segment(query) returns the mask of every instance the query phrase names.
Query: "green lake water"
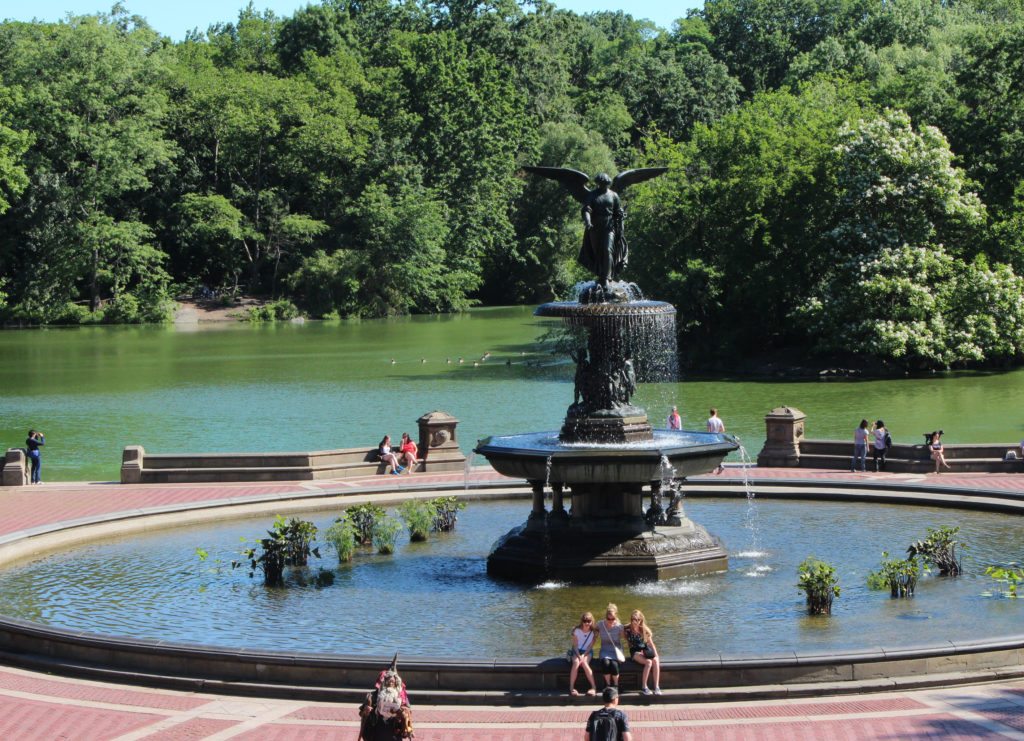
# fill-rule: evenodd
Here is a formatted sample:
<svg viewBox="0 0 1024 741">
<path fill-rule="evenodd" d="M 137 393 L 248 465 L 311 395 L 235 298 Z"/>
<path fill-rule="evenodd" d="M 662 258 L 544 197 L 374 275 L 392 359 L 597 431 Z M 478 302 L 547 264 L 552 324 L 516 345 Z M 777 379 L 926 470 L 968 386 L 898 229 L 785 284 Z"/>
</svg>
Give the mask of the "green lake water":
<svg viewBox="0 0 1024 741">
<path fill-rule="evenodd" d="M 461 315 L 333 323 L 247 325 L 242 323 L 158 327 L 98 327 L 0 331 L 0 445 L 20 448 L 30 426 L 45 432 L 43 480 L 116 480 L 123 446 L 139 443 L 152 453 L 306 450 L 375 445 L 384 433 L 416 432 L 415 419 L 427 411 L 442 409 L 459 418 L 458 441 L 467 454 L 480 436 L 557 429 L 572 398 L 572 364 L 539 352 L 536 342 L 544 326 L 532 316 L 533 306 L 477 310 Z M 683 379 L 677 384 L 642 384 L 634 400 L 661 426 L 671 404 L 679 405 L 686 428 L 703 429 L 709 405 L 717 406 L 729 432 L 737 433 L 753 456 L 764 442 L 764 413 L 784 403 L 806 412 L 809 437 L 849 439 L 861 418 L 884 418 L 897 442 L 920 442 L 922 433 L 941 426 L 947 443 L 1019 441 L 1024 434 L 1024 370 L 993 374 L 961 373 L 882 381 L 753 381 L 745 378 Z M 492 356 L 474 368 L 486 351 Z"/>
</svg>

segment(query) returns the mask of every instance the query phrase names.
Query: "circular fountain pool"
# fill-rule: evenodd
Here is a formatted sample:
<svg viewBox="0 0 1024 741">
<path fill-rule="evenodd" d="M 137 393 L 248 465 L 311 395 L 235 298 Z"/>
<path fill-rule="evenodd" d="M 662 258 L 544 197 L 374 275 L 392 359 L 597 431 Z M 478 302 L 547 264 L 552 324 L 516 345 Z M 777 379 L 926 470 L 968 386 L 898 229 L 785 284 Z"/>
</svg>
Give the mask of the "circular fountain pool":
<svg viewBox="0 0 1024 741">
<path fill-rule="evenodd" d="M 522 501 L 473 502 L 461 516 L 457 531 L 422 544 L 402 543 L 394 557 L 360 553 L 353 565 L 338 567 L 325 546 L 321 564 L 338 571 L 333 587 L 294 586 L 268 590 L 229 563 L 238 556 L 240 537 L 256 538 L 270 525 L 270 518 L 237 520 L 95 543 L 7 567 L 0 574 L 0 600 L 4 615 L 53 626 L 108 635 L 237 648 L 381 656 L 399 648 L 404 655 L 459 657 L 548 657 L 562 654 L 570 629 L 584 609 L 599 614 L 610 600 L 623 612 L 642 608 L 665 657 L 828 652 L 990 638 L 1019 633 L 1021 604 L 984 596 L 994 585 L 983 574 L 985 565 L 1022 559 L 1024 549 L 1017 536 L 1019 521 L 1003 514 L 893 505 L 760 501 L 751 507 L 743 500 L 710 498 L 687 501 L 686 512 L 718 534 L 729 551 L 730 571 L 701 577 L 624 586 L 576 586 L 552 582 L 530 588 L 488 578 L 485 561 L 494 536 L 522 519 Z M 965 576 L 954 579 L 924 577 L 913 600 L 893 600 L 864 586 L 868 571 L 877 567 L 883 549 L 897 555 L 929 527 L 957 523 L 970 547 L 965 557 Z M 797 563 L 810 554 L 837 564 L 843 589 L 831 618 L 808 618 L 795 585 Z M 202 563 L 194 553 L 198 546 L 210 553 Z M 332 518 L 316 515 L 317 525 L 326 526 Z"/>
</svg>

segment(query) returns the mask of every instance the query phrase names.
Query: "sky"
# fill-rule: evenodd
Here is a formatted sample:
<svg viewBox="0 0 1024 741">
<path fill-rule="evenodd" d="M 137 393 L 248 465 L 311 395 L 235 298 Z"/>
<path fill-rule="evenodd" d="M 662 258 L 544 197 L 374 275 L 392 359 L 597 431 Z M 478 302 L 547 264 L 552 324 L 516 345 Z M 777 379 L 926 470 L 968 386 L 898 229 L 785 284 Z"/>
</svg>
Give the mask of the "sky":
<svg viewBox="0 0 1024 741">
<path fill-rule="evenodd" d="M 248 0 L 122 0 L 130 13 L 142 16 L 159 32 L 180 41 L 188 31 L 194 28 L 204 31 L 212 23 L 234 21 L 237 17 L 239 9 L 247 4 Z M 607 10 L 623 10 L 638 18 L 653 20 L 660 27 L 670 29 L 674 20 L 685 16 L 687 9 L 704 5 L 702 0 L 553 0 L 556 6 L 579 13 Z M 58 21 L 68 13 L 79 15 L 109 11 L 115 0 L 0 0 L 0 19 Z M 311 0 L 254 0 L 255 7 L 260 10 L 269 8 L 281 16 L 291 16 L 296 9 L 311 4 Z M 318 4 L 320 0 L 312 0 L 312 4 Z"/>
</svg>

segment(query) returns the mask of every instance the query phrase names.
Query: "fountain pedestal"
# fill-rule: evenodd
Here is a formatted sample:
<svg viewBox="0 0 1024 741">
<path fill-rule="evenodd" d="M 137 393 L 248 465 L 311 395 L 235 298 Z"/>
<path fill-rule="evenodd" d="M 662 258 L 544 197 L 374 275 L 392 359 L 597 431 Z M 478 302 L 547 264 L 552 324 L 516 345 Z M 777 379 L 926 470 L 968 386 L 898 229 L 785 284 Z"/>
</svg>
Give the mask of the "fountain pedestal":
<svg viewBox="0 0 1024 741">
<path fill-rule="evenodd" d="M 552 579 L 580 582 L 614 583 L 662 579 L 725 570 L 728 556 L 720 543 L 700 525 L 686 518 L 681 508 L 665 513 L 660 502 L 665 480 L 710 471 L 738 445 L 719 433 L 655 430 L 651 440 L 624 446 L 563 444 L 554 432 L 495 437 L 481 441 L 475 451 L 486 456 L 496 471 L 511 477 L 528 479 L 533 491 L 532 510 L 526 523 L 501 537 L 488 558 L 488 572 L 495 576 L 531 583 Z M 545 510 L 545 493 L 550 486 L 552 510 Z M 650 495 L 651 507 L 645 511 L 644 500 Z"/>
</svg>

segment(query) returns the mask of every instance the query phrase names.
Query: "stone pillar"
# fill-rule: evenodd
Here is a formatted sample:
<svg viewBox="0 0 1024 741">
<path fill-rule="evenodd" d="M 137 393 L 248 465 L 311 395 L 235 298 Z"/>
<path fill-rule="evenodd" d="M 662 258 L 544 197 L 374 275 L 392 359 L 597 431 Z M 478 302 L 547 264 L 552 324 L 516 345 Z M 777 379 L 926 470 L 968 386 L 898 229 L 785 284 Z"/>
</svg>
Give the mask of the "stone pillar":
<svg viewBox="0 0 1024 741">
<path fill-rule="evenodd" d="M 532 510 L 527 521 L 527 530 L 545 529 L 546 525 L 547 515 L 544 504 L 544 482 L 539 480 L 530 480 L 529 483 L 532 489 Z"/>
<path fill-rule="evenodd" d="M 122 484 L 137 484 L 142 483 L 142 474 L 145 452 L 143 446 L 126 446 L 123 451 L 121 471 L 120 475 Z"/>
<path fill-rule="evenodd" d="M 766 429 L 766 440 L 764 446 L 758 455 L 757 464 L 762 467 L 798 467 L 800 459 L 800 445 L 805 435 L 805 423 L 806 415 L 796 408 L 783 406 L 774 409 L 765 417 Z"/>
<path fill-rule="evenodd" d="M 424 470 L 437 471 L 462 470 L 465 465 L 466 458 L 459 448 L 456 438 L 456 428 L 459 421 L 445 411 L 433 411 L 420 417 L 417 421 L 419 432 L 419 454 L 424 463 Z"/>
<path fill-rule="evenodd" d="M 29 477 L 27 463 L 27 457 L 23 448 L 9 448 L 6 452 L 4 463 L 2 467 L 2 478 L 0 478 L 0 485 L 7 486 L 26 486 L 29 482 Z"/>
<path fill-rule="evenodd" d="M 570 518 L 564 507 L 564 485 L 561 483 L 551 483 L 552 495 L 552 509 L 548 516 L 548 522 L 550 526 L 563 526 L 567 525 Z"/>
</svg>

